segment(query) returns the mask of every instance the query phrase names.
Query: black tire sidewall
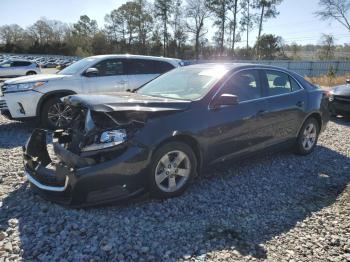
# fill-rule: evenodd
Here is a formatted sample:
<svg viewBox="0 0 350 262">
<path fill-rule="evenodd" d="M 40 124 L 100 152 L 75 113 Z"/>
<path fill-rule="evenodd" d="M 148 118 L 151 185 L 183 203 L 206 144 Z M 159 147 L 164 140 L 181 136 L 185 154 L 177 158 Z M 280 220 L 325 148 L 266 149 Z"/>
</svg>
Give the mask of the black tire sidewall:
<svg viewBox="0 0 350 262">
<path fill-rule="evenodd" d="M 148 188 L 151 195 L 156 198 L 166 198 L 175 197 L 181 195 L 188 187 L 193 179 L 196 175 L 197 165 L 197 159 L 195 154 L 191 148 L 186 144 L 182 142 L 168 142 L 157 149 L 154 153 L 152 158 L 151 163 L 148 169 Z M 191 170 L 190 175 L 185 184 L 178 190 L 174 192 L 165 192 L 160 189 L 157 185 L 155 179 L 155 171 L 158 163 L 161 158 L 167 153 L 174 150 L 178 150 L 183 152 L 189 157 L 191 165 Z"/>
<path fill-rule="evenodd" d="M 51 106 L 57 103 L 62 103 L 59 97 L 54 97 L 44 102 L 40 115 L 41 122 L 42 126 L 52 130 L 56 129 L 57 127 L 53 125 L 52 124 L 49 120 L 48 117 L 48 111 Z"/>
<path fill-rule="evenodd" d="M 303 125 L 299 133 L 297 140 L 296 149 L 296 153 L 301 155 L 305 155 L 309 154 L 313 152 L 317 144 L 319 136 L 320 131 L 320 127 L 318 122 L 315 118 L 311 117 L 307 119 Z M 315 125 L 317 132 L 316 136 L 316 140 L 313 146 L 308 150 L 305 149 L 302 144 L 303 134 L 306 127 L 308 124 L 312 123 Z"/>
</svg>

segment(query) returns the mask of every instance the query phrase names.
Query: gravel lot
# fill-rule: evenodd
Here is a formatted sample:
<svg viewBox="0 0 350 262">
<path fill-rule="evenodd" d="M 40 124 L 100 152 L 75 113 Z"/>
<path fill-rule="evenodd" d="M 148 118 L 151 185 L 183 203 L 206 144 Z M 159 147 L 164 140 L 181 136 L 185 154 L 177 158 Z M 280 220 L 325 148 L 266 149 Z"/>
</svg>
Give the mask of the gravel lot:
<svg viewBox="0 0 350 262">
<path fill-rule="evenodd" d="M 27 138 L 32 128 L 27 124 L 6 120 L 0 116 L 0 261 L 14 261 L 18 260 L 37 261 L 102 261 L 106 260 L 123 261 L 328 261 L 350 261 L 350 120 L 335 119 L 321 136 L 318 148 L 312 155 L 305 157 L 297 156 L 289 152 L 280 152 L 212 168 L 196 181 L 182 197 L 163 201 L 152 200 L 145 197 L 123 205 L 76 210 L 64 208 L 43 200 L 32 194 L 23 175 L 21 155 L 21 146 Z"/>
</svg>

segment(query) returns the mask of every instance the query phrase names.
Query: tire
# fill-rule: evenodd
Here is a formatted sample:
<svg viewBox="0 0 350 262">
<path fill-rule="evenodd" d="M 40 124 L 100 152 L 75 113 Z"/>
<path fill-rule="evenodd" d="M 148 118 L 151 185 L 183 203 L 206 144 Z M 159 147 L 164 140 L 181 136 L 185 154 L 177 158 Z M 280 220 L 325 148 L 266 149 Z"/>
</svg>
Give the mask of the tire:
<svg viewBox="0 0 350 262">
<path fill-rule="evenodd" d="M 30 71 L 25 74 L 27 75 L 34 75 L 38 74 L 34 71 Z"/>
<path fill-rule="evenodd" d="M 313 152 L 317 144 L 318 139 L 320 131 L 320 127 L 318 121 L 313 117 L 311 117 L 306 120 L 301 129 L 297 138 L 296 149 L 296 153 L 300 155 L 307 155 Z"/>
<path fill-rule="evenodd" d="M 58 128 L 63 128 L 67 127 L 70 123 L 72 119 L 71 120 L 72 109 L 67 106 L 65 106 L 62 102 L 59 97 L 53 97 L 44 102 L 44 103 L 41 110 L 40 117 L 42 126 L 52 130 L 54 130 Z M 55 124 L 55 118 L 51 116 L 53 116 L 55 112 L 55 108 L 59 117 L 57 117 L 57 121 Z"/>
<path fill-rule="evenodd" d="M 197 166 L 197 159 L 192 149 L 187 144 L 180 142 L 170 142 L 160 147 L 153 155 L 149 170 L 148 180 L 149 191 L 152 197 L 164 199 L 165 198 L 175 197 L 181 195 L 187 188 L 196 174 Z"/>
</svg>

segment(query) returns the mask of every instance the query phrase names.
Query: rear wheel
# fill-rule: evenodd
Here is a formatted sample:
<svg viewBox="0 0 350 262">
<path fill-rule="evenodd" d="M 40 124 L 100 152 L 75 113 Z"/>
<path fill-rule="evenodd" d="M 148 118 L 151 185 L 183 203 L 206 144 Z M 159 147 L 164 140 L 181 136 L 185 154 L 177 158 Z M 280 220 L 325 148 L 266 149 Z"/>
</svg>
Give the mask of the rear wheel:
<svg viewBox="0 0 350 262">
<path fill-rule="evenodd" d="M 195 175 L 197 164 L 197 160 L 195 154 L 189 146 L 180 142 L 169 142 L 158 149 L 155 153 L 152 161 L 148 178 L 150 192 L 153 197 L 160 198 L 165 198 L 178 196 L 182 194 L 186 189 Z"/>
<path fill-rule="evenodd" d="M 70 106 L 63 104 L 59 97 L 55 97 L 50 99 L 45 102 L 42 108 L 41 115 L 41 121 L 42 125 L 50 129 L 54 129 L 63 128 L 67 127 L 72 121 L 73 116 L 72 109 Z"/>
<path fill-rule="evenodd" d="M 312 152 L 316 146 L 318 140 L 320 129 L 320 127 L 318 122 L 315 118 L 311 117 L 307 119 L 301 129 L 297 139 L 296 149 L 296 153 L 303 155 L 306 155 Z"/>
</svg>

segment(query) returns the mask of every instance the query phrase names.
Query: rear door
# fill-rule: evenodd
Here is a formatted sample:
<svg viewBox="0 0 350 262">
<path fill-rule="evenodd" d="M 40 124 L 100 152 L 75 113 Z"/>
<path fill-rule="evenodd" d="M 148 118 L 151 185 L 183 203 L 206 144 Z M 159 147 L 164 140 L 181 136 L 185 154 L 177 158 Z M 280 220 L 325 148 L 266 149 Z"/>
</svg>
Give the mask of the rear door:
<svg viewBox="0 0 350 262">
<path fill-rule="evenodd" d="M 152 80 L 158 76 L 174 68 L 174 66 L 167 62 L 148 59 L 139 59 L 130 58 L 128 61 L 128 68 L 129 88 L 134 89 L 139 87 L 144 84 Z"/>
<path fill-rule="evenodd" d="M 264 89 L 264 96 L 268 104 L 268 110 L 263 116 L 264 121 L 270 126 L 273 135 L 269 143 L 273 144 L 287 140 L 296 137 L 299 127 L 300 127 L 305 115 L 304 111 L 307 95 L 305 91 L 293 77 L 282 71 L 266 69 L 267 70 L 260 70 Z"/>
<path fill-rule="evenodd" d="M 219 94 L 232 94 L 238 96 L 239 103 L 236 105 L 222 107 L 216 110 L 211 110 L 210 114 L 213 125 L 209 131 L 211 138 L 211 145 L 209 150 L 211 160 L 214 162 L 223 158 L 236 156 L 252 152 L 263 147 L 265 142 L 270 139 L 270 130 L 266 130 L 266 126 L 259 115 L 267 110 L 267 105 L 262 92 L 260 77 L 258 71 L 254 69 L 245 69 L 234 74 L 224 85 Z"/>
<path fill-rule="evenodd" d="M 126 59 L 121 59 L 115 58 L 117 59 L 107 59 L 99 62 L 92 67 L 96 68 L 98 70 L 98 74 L 88 77 L 83 75 L 83 81 L 82 79 L 83 86 L 83 90 L 87 93 L 91 93 L 96 94 L 110 92 L 117 92 L 124 91 L 129 88 L 128 83 L 128 77 L 126 73 L 127 67 Z"/>
</svg>

